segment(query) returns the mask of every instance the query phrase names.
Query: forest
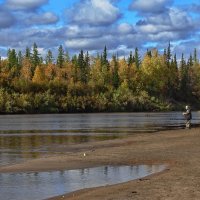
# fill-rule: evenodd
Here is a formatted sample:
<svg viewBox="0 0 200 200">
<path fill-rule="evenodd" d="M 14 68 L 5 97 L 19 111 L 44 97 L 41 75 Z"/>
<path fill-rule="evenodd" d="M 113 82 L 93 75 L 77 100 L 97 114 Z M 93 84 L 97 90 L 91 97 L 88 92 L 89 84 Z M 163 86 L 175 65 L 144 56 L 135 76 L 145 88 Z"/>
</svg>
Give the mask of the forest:
<svg viewBox="0 0 200 200">
<path fill-rule="evenodd" d="M 114 53 L 109 60 L 106 45 L 102 52 L 95 56 L 81 50 L 80 53 L 71 56 L 64 50 L 62 45 L 59 46 L 56 58 L 54 58 L 52 51 L 48 50 L 47 54 L 44 59 L 39 53 L 37 44 L 35 42 L 32 47 L 24 49 L 24 54 L 20 51 L 18 52 L 14 49 L 9 49 L 7 53 L 7 57 L 3 59 L 0 56 L 0 113 L 5 114 L 28 113 L 63 113 L 86 112 L 116 112 L 151 111 L 166 111 L 181 110 L 187 103 L 194 109 L 200 109 L 200 64 L 198 58 L 196 49 L 190 54 L 189 58 L 185 58 L 183 53 L 181 58 L 177 59 L 176 54 L 172 54 L 170 42 L 166 49 L 161 53 L 156 49 L 147 50 L 145 55 L 141 56 L 137 47 L 126 57 L 119 57 Z"/>
</svg>

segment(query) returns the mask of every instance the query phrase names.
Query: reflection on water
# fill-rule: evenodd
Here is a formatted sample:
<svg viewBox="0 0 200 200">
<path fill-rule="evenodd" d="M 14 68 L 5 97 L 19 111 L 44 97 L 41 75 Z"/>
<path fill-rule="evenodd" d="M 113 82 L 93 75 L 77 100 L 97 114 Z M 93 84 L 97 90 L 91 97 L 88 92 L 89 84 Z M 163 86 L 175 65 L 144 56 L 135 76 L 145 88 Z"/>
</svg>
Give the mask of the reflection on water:
<svg viewBox="0 0 200 200">
<path fill-rule="evenodd" d="M 159 130 L 173 128 L 179 128 L 183 126 L 184 120 L 181 112 L 169 112 L 165 113 L 111 113 L 89 114 L 56 114 L 34 115 L 0 115 L 0 165 L 2 165 L 19 162 L 29 158 L 35 158 L 39 156 L 42 156 L 48 153 L 59 153 L 57 147 L 60 145 L 66 145 L 86 142 L 113 139 L 141 132 L 153 132 Z M 200 112 L 193 112 L 193 124 L 199 123 L 200 119 Z"/>
<path fill-rule="evenodd" d="M 99 135 L 94 136 L 82 135 L 66 135 L 68 134 L 63 135 L 48 133 L 50 134 L 10 134 L 4 135 L 6 134 L 0 134 L 0 165 L 4 165 L 8 164 L 15 163 L 26 160 L 26 159 L 35 158 L 48 153 L 59 153 L 57 147 L 60 145 L 64 145 L 82 143 L 92 141 L 98 141 L 112 139 L 119 138 L 119 136 L 111 135 Z"/>
<path fill-rule="evenodd" d="M 160 172 L 166 169 L 166 165 L 140 165 L 138 166 L 107 166 L 92 168 L 73 170 L 51 172 L 29 173 L 6 173 L 0 174 L 0 189 L 1 199 L 8 200 L 14 199 L 17 200 L 40 200 L 45 198 L 49 198 L 55 196 L 60 195 L 85 188 L 89 188 L 120 183 L 144 177 L 150 175 L 154 173 Z"/>
</svg>

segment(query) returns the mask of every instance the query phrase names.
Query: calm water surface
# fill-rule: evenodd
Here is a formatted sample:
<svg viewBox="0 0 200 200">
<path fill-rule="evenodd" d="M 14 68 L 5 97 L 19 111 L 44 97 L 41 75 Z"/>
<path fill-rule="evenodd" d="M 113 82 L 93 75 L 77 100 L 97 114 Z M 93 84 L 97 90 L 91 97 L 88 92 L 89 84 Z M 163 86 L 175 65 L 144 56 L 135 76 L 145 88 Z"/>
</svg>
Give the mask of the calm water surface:
<svg viewBox="0 0 200 200">
<path fill-rule="evenodd" d="M 123 137 L 128 135 L 146 131 L 151 132 L 158 130 L 173 128 L 179 128 L 183 127 L 184 121 L 181 112 L 169 112 L 165 113 L 112 113 L 90 114 L 54 114 L 32 115 L 0 115 L 0 165 L 4 165 L 19 162 L 31 158 L 36 158 L 39 156 L 44 156 L 48 153 L 59 153 L 57 146 L 65 146 L 70 144 L 74 144 L 92 141 L 96 141 L 112 139 Z M 193 112 L 193 124 L 198 124 L 200 121 L 200 112 Z"/>
<path fill-rule="evenodd" d="M 17 163 L 29 159 L 36 158 L 40 156 L 44 156 L 48 153 L 63 153 L 58 151 L 58 147 L 73 144 L 119 138 L 134 134 L 138 134 L 145 131 L 149 133 L 165 129 L 175 129 L 182 128 L 184 124 L 184 120 L 180 112 L 170 112 L 166 113 L 126 113 L 92 114 L 62 114 L 30 115 L 0 115 L 0 166 Z M 85 188 L 93 187 L 124 182 L 146 176 L 166 169 L 164 165 L 154 166 L 148 166 L 142 165 L 140 166 L 107 166 L 78 170 L 74 170 L 34 173 L 0 173 L 0 199 L 5 200 L 39 200 Z M 200 112 L 193 112 L 193 124 L 197 125 L 200 121 Z"/>
<path fill-rule="evenodd" d="M 51 172 L 29 173 L 10 173 L 0 174 L 0 200 L 39 200 L 56 196 L 82 189 L 87 188 L 109 185 L 125 182 L 136 179 L 140 178 L 159 172 L 163 171 L 166 167 L 165 165 L 141 165 L 137 166 L 106 166 L 100 167 L 75 170 L 59 171 Z"/>
</svg>

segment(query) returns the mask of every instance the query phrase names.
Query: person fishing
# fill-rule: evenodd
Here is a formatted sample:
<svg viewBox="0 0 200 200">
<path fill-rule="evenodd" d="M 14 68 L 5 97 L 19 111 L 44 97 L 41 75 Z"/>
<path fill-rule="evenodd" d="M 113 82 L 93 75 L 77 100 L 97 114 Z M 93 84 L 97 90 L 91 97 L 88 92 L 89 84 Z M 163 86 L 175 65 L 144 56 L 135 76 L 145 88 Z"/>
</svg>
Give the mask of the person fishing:
<svg viewBox="0 0 200 200">
<path fill-rule="evenodd" d="M 189 107 L 187 104 L 185 108 L 186 110 L 187 111 L 183 112 L 183 116 L 185 117 L 186 121 L 186 126 L 185 124 L 186 128 L 191 128 L 191 123 L 192 115 L 190 107 Z"/>
</svg>

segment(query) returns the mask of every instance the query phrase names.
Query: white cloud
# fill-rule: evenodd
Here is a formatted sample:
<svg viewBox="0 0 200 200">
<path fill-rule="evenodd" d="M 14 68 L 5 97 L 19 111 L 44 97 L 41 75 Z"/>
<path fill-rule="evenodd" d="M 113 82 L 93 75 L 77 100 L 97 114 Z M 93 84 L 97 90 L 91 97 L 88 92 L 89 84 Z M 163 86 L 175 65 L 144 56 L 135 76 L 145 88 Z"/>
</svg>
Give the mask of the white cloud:
<svg viewBox="0 0 200 200">
<path fill-rule="evenodd" d="M 41 6 L 47 3 L 48 3 L 49 0 L 7 0 L 6 3 L 7 7 L 14 10 L 33 10 L 40 7 Z"/>
<path fill-rule="evenodd" d="M 180 8 L 171 7 L 173 0 L 134 0 L 131 7 L 132 10 L 137 12 L 137 18 L 140 19 L 136 25 L 130 23 L 130 17 L 126 23 L 126 13 L 122 20 L 118 20 L 122 17 L 120 9 L 116 6 L 119 0 L 79 0 L 79 3 L 73 5 L 67 12 L 69 19 L 62 23 L 57 23 L 59 19 L 57 15 L 50 11 L 45 11 L 39 8 L 49 1 L 47 0 L 5 0 L 4 6 L 8 6 L 0 9 L 0 43 L 5 49 L 7 47 L 24 50 L 26 46 L 31 47 L 33 41 L 37 43 L 43 56 L 45 53 L 46 49 L 56 49 L 61 44 L 70 52 L 79 52 L 81 49 L 95 52 L 103 50 L 105 44 L 112 53 L 118 52 L 122 55 L 127 53 L 137 47 L 142 51 L 147 49 L 149 43 L 159 44 L 159 48 L 165 47 L 169 41 L 177 41 L 190 39 L 199 29 L 199 20 L 193 18 L 186 12 L 184 12 L 182 7 Z M 184 42 L 182 46 L 186 45 Z M 2 52 L 6 55 L 3 50 Z"/>
<path fill-rule="evenodd" d="M 96 0 L 85 0 L 78 4 L 75 5 L 73 9 L 67 10 L 67 14 L 69 17 L 71 22 L 83 24 L 98 25 L 102 25 L 111 24 L 117 20 L 120 16 L 120 12 L 118 8 L 111 4 L 112 3 L 108 0 L 100 0 L 102 1 Z"/>
<path fill-rule="evenodd" d="M 142 34 L 149 34 L 150 38 L 154 38 L 154 40 L 158 40 L 157 41 L 165 39 L 166 41 L 168 40 L 183 39 L 187 37 L 191 34 L 191 32 L 195 30 L 195 23 L 187 13 L 179 9 L 175 8 L 170 8 L 169 10 L 168 8 L 168 13 L 158 14 L 156 16 L 156 14 L 146 17 L 142 20 L 137 23 L 137 30 Z M 153 36 L 150 34 L 154 34 Z"/>
<path fill-rule="evenodd" d="M 93 43 L 93 39 L 87 39 L 78 38 L 74 39 L 66 40 L 65 45 L 69 48 L 75 48 L 80 49 L 85 48 L 91 46 L 90 44 Z"/>
<path fill-rule="evenodd" d="M 26 25 L 40 25 L 49 24 L 53 24 L 57 23 L 59 19 L 58 16 L 51 12 L 44 12 L 46 13 L 38 14 L 30 14 L 30 17 L 27 13 L 25 20 L 24 21 Z"/>
<path fill-rule="evenodd" d="M 127 23 L 123 23 L 118 25 L 118 29 L 119 33 L 123 34 L 127 34 L 133 32 L 134 29 L 132 28 L 134 27 Z"/>
<path fill-rule="evenodd" d="M 161 42 L 168 41 L 166 40 L 171 41 L 178 40 L 180 37 L 180 33 L 176 32 L 165 31 L 161 32 L 160 32 L 156 34 L 150 34 L 148 35 L 149 39 L 149 40 L 154 41 Z"/>
<path fill-rule="evenodd" d="M 180 29 L 185 30 L 192 27 L 190 26 L 193 26 L 193 20 L 189 17 L 187 13 L 178 9 L 174 8 L 170 9 L 169 15 L 171 20 L 172 26 L 176 28 L 176 29 Z"/>
<path fill-rule="evenodd" d="M 134 0 L 130 6 L 130 9 L 135 10 L 141 12 L 151 12 L 149 13 L 162 12 L 164 9 L 165 11 L 166 6 L 171 4 L 172 2 L 172 0 Z"/>
<path fill-rule="evenodd" d="M 74 37 L 74 36 L 79 34 L 81 31 L 81 30 L 78 25 L 72 25 L 68 26 L 68 27 L 65 33 L 66 33 L 67 37 L 68 36 Z"/>
<path fill-rule="evenodd" d="M 43 48 L 39 47 L 38 50 L 39 55 L 43 57 L 45 57 L 46 53 L 46 50 Z"/>
<path fill-rule="evenodd" d="M 69 49 L 79 50 L 82 49 L 86 50 L 99 49 L 103 49 L 105 45 L 110 46 L 110 47 L 114 45 L 115 46 L 116 41 L 117 43 L 115 36 L 109 35 L 103 35 L 103 36 L 96 38 L 85 38 L 79 37 L 71 39 L 66 39 L 65 44 L 65 46 Z"/>
<path fill-rule="evenodd" d="M 97 38 L 102 36 L 106 34 L 116 33 L 116 26 L 112 26 L 106 27 L 108 26 L 100 26 L 102 27 L 97 26 L 79 25 L 67 25 L 69 26 L 65 27 L 65 31 L 62 32 L 64 32 L 66 37 L 71 38 L 78 38 L 76 37 L 85 38 Z"/>
</svg>

